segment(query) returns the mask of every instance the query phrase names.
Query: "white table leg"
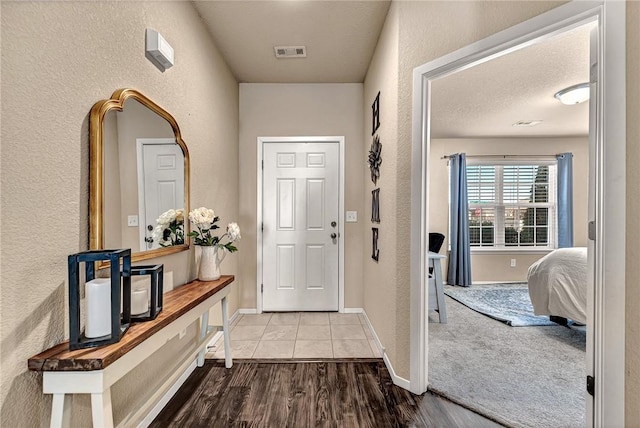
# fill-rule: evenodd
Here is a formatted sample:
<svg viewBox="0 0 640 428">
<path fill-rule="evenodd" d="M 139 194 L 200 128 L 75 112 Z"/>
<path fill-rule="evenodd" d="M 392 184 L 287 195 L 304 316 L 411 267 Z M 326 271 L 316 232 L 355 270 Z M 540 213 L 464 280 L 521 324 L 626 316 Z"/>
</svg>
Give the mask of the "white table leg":
<svg viewBox="0 0 640 428">
<path fill-rule="evenodd" d="M 108 388 L 101 394 L 91 394 L 91 401 L 93 425 L 94 428 L 114 428 L 110 388 Z"/>
<path fill-rule="evenodd" d="M 201 318 L 200 335 L 200 342 L 203 342 L 205 339 L 208 331 L 209 317 L 209 309 L 203 314 Z M 206 343 L 203 346 L 203 347 L 198 356 L 197 363 L 197 367 L 202 367 L 204 363 L 204 359 L 207 348 Z"/>
<path fill-rule="evenodd" d="M 434 259 L 434 267 L 433 271 L 435 282 L 435 287 L 436 295 L 438 306 L 438 310 L 440 323 L 447 323 L 446 306 L 445 298 L 444 297 L 443 282 L 441 264 L 441 259 Z"/>
<path fill-rule="evenodd" d="M 50 424 L 51 428 L 70 427 L 71 425 L 71 403 L 72 397 L 70 394 L 58 393 L 54 393 L 53 396 L 51 419 Z"/>
<path fill-rule="evenodd" d="M 225 352 L 225 368 L 231 368 L 233 364 L 231 355 L 230 336 L 228 317 L 227 299 L 225 295 L 221 301 L 223 325 L 223 332 Z"/>
</svg>

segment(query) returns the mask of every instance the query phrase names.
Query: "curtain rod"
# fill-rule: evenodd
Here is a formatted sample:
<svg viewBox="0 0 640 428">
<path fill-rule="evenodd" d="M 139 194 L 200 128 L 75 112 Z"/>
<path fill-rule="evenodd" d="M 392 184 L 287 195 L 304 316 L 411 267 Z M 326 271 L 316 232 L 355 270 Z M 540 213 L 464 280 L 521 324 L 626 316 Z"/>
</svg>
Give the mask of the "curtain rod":
<svg viewBox="0 0 640 428">
<path fill-rule="evenodd" d="M 467 158 L 478 158 L 482 157 L 497 158 L 504 158 L 502 159 L 511 158 L 533 158 L 537 159 L 546 158 L 551 158 L 555 159 L 563 154 L 547 155 L 493 155 L 481 154 L 479 155 L 467 155 Z M 444 155 L 439 159 L 450 159 L 452 155 Z"/>
</svg>

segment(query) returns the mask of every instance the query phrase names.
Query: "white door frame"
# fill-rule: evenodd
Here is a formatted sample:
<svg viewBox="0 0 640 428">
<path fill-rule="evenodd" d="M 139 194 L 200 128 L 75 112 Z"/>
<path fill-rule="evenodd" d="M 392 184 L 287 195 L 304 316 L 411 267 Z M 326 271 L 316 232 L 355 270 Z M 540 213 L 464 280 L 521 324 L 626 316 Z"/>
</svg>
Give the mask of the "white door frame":
<svg viewBox="0 0 640 428">
<path fill-rule="evenodd" d="M 339 269 L 338 281 L 339 303 L 339 312 L 344 312 L 344 241 L 345 237 L 344 222 L 345 156 L 345 136 L 298 136 L 294 137 L 257 137 L 257 226 L 256 230 L 257 242 L 256 296 L 256 311 L 258 314 L 262 313 L 262 293 L 261 291 L 263 270 L 262 255 L 262 246 L 263 242 L 262 231 L 262 225 L 263 219 L 262 212 L 263 204 L 262 200 L 263 172 L 263 150 L 264 144 L 273 143 L 303 143 L 307 142 L 316 143 L 327 143 L 329 142 L 338 143 L 339 147 L 339 197 L 338 218 L 339 232 L 338 245 L 339 259 L 338 263 Z"/>
<path fill-rule="evenodd" d="M 587 373 L 595 377 L 595 397 L 587 396 L 588 426 L 624 426 L 625 393 L 625 227 L 625 190 L 626 123 L 625 86 L 626 71 L 625 54 L 625 3 L 612 1 L 573 1 L 414 69 L 413 82 L 411 246 L 410 369 L 410 390 L 416 394 L 426 391 L 428 384 L 428 295 L 425 281 L 427 245 L 426 239 L 429 228 L 428 210 L 430 127 L 430 85 L 432 80 L 508 53 L 590 21 L 598 21 L 600 46 L 598 68 L 596 135 L 595 219 L 596 223 L 594 296 L 593 321 L 593 333 L 588 335 L 587 352 L 594 351 L 593 357 L 587 356 Z"/>
</svg>

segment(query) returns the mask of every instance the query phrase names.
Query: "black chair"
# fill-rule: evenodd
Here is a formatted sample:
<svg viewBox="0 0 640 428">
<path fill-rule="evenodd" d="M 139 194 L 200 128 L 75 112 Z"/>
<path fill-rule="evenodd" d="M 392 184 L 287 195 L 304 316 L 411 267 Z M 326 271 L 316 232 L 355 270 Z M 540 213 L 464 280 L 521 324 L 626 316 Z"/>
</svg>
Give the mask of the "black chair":
<svg viewBox="0 0 640 428">
<path fill-rule="evenodd" d="M 443 234 L 439 233 L 429 233 L 428 240 L 428 251 L 431 252 L 435 253 L 439 253 L 440 250 L 443 244 L 445 237 Z"/>
<path fill-rule="evenodd" d="M 428 278 L 430 298 L 429 303 L 429 310 L 434 310 L 438 312 L 440 323 L 447 323 L 446 307 L 446 303 L 444 299 L 443 281 L 441 277 L 441 260 L 435 260 L 431 257 L 429 257 L 428 270 Z M 438 254 L 443 244 L 445 237 L 442 233 L 429 233 L 428 238 L 428 249 L 430 253 Z M 437 265 L 438 272 L 433 272 Z"/>
<path fill-rule="evenodd" d="M 444 241 L 445 237 L 442 233 L 429 233 L 428 238 L 428 252 L 439 253 Z M 433 275 L 433 267 L 429 267 L 429 276 Z"/>
</svg>

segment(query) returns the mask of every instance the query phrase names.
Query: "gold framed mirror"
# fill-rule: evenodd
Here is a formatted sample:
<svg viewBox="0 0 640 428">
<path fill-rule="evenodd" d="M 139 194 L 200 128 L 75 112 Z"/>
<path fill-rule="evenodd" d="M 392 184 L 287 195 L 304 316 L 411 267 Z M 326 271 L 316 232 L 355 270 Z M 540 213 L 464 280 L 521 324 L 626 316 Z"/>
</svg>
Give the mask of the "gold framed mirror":
<svg viewBox="0 0 640 428">
<path fill-rule="evenodd" d="M 119 89 L 112 94 L 111 98 L 97 102 L 92 108 L 90 114 L 90 249 L 131 248 L 133 262 L 180 252 L 189 249 L 189 222 L 187 216 L 189 209 L 189 154 L 178 125 L 172 115 L 137 90 L 131 89 Z"/>
</svg>

